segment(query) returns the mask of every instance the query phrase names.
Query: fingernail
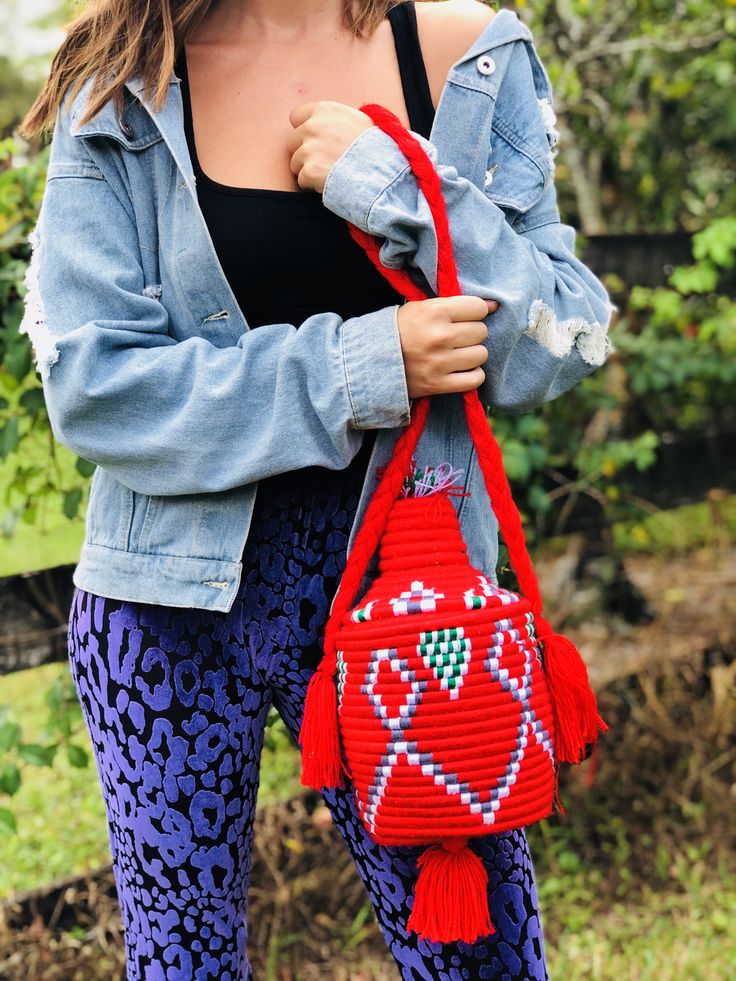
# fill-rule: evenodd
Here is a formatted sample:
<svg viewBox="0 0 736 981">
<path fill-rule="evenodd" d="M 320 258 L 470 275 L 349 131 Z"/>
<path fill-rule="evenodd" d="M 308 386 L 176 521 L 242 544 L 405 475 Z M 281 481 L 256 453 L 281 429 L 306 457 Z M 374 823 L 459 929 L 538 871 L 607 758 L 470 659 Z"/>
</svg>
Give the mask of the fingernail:
<svg viewBox="0 0 736 981">
<path fill-rule="evenodd" d="M 491 312 L 498 308 L 498 302 L 494 300 L 488 300 L 487 298 L 486 302 L 490 313 Z"/>
</svg>

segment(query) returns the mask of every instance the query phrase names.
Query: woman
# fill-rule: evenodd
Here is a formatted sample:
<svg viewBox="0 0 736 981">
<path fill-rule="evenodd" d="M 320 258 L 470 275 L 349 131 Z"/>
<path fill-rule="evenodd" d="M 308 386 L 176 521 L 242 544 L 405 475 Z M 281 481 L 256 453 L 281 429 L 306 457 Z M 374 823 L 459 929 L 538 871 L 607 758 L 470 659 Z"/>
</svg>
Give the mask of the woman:
<svg viewBox="0 0 736 981">
<path fill-rule="evenodd" d="M 132 0 L 99 0 L 74 20 L 22 131 L 28 136 L 54 125 L 51 159 L 27 280 L 25 329 L 32 339 L 53 431 L 60 441 L 96 465 L 69 623 L 70 664 L 94 747 L 108 815 L 111 847 L 124 924 L 129 978 L 248 978 L 246 899 L 264 722 L 273 703 L 296 740 L 307 686 L 319 658 L 321 632 L 365 504 L 418 395 L 437 395 L 417 453 L 417 463 L 447 461 L 463 471 L 465 496 L 456 499 L 471 562 L 495 580 L 497 532 L 456 393 L 475 389 L 494 410 L 525 411 L 565 391 L 606 359 L 611 305 L 602 284 L 574 255 L 574 231 L 559 223 L 552 172 L 556 138 L 550 84 L 527 29 L 514 14 L 463 0 L 417 5 L 386 0 L 168 0 L 143 6 Z M 491 916 L 498 932 L 476 944 L 428 942 L 406 932 L 420 848 L 379 848 L 366 834 L 348 790 L 322 794 L 369 893 L 387 943 L 403 978 L 546 978 L 532 863 L 523 831 L 473 840 L 489 872 Z M 464 296 L 403 303 L 348 235 L 346 219 L 382 238 L 385 265 L 408 265 L 416 280 L 436 292 L 436 243 L 432 219 L 398 148 L 357 107 L 368 102 L 384 104 L 413 130 L 440 170 Z"/>
</svg>

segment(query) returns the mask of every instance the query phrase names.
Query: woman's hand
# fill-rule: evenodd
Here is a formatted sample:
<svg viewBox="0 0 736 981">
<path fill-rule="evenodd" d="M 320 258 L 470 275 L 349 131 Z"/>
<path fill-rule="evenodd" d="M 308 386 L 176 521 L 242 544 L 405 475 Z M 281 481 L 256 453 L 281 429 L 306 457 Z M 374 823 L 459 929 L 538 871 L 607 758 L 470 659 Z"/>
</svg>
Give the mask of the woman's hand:
<svg viewBox="0 0 736 981">
<path fill-rule="evenodd" d="M 323 100 L 304 103 L 291 110 L 289 120 L 295 129 L 287 144 L 291 157 L 290 170 L 296 175 L 299 186 L 305 189 L 312 189 L 322 194 L 327 175 L 331 167 L 360 133 L 375 124 L 368 115 L 353 107 L 338 102 Z"/>
<path fill-rule="evenodd" d="M 417 301 L 408 301 L 398 309 L 397 316 L 409 398 L 413 398 L 437 394 L 464 392 L 479 388 L 486 376 L 481 366 L 488 358 L 488 351 L 484 344 L 488 337 L 488 328 L 482 320 L 499 307 L 497 301 L 483 299 L 477 296 L 460 295 L 448 297 L 435 297 Z"/>
</svg>

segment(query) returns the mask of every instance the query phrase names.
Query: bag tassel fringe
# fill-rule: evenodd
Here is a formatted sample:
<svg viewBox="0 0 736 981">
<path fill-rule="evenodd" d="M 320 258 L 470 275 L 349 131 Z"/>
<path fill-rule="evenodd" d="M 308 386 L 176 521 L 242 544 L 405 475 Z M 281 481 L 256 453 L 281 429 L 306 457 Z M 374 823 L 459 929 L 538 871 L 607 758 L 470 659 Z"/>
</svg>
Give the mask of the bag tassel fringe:
<svg viewBox="0 0 736 981">
<path fill-rule="evenodd" d="M 481 859 L 469 846 L 467 838 L 447 840 L 427 848 L 417 859 L 419 871 L 415 886 L 413 907 L 407 925 L 407 932 L 415 932 L 422 938 L 444 943 L 461 940 L 471 944 L 481 937 L 495 933 L 488 906 L 488 875 Z"/>
<path fill-rule="evenodd" d="M 318 790 L 324 787 L 345 787 L 345 778 L 349 775 L 342 758 L 338 726 L 337 692 L 334 677 L 336 664 L 330 665 L 330 659 L 325 657 L 311 678 L 307 690 L 299 738 L 302 749 L 301 784 Z"/>
<path fill-rule="evenodd" d="M 555 722 L 555 756 L 558 763 L 578 764 L 583 761 L 597 742 L 598 730 L 607 731 L 608 727 L 597 711 L 597 700 L 589 684 L 587 667 L 575 645 L 565 636 L 554 632 L 547 621 L 540 617 L 537 622 L 539 639 L 543 647 L 543 665 Z"/>
</svg>

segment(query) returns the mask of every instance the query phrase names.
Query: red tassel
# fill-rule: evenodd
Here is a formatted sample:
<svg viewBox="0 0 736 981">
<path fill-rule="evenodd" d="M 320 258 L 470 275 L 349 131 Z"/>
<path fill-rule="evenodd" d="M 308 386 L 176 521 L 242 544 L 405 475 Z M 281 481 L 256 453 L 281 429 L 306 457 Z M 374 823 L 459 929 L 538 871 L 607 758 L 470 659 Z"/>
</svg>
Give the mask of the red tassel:
<svg viewBox="0 0 736 981">
<path fill-rule="evenodd" d="M 487 894 L 488 878 L 482 859 L 467 845 L 467 838 L 447 840 L 440 844 L 429 846 L 419 857 L 417 863 L 419 870 L 414 892 L 414 903 L 407 925 L 407 932 L 413 931 L 423 939 L 445 943 L 461 940 L 471 944 L 481 937 L 496 933 L 490 919 Z"/>
<path fill-rule="evenodd" d="M 598 729 L 605 732 L 609 728 L 598 713 L 596 697 L 589 685 L 587 668 L 575 645 L 567 638 L 559 634 L 550 633 L 539 637 L 543 646 L 543 667 L 552 705 L 555 722 L 555 757 L 558 763 L 579 764 L 585 759 L 590 747 L 597 743 Z"/>
<path fill-rule="evenodd" d="M 343 774 L 346 770 L 341 756 L 338 726 L 337 691 L 332 673 L 320 667 L 310 679 L 305 700 L 303 717 L 299 735 L 302 757 L 301 783 L 318 791 L 325 787 L 344 787 Z"/>
</svg>

